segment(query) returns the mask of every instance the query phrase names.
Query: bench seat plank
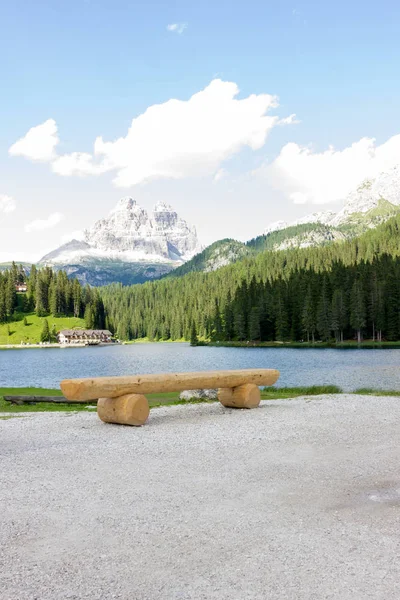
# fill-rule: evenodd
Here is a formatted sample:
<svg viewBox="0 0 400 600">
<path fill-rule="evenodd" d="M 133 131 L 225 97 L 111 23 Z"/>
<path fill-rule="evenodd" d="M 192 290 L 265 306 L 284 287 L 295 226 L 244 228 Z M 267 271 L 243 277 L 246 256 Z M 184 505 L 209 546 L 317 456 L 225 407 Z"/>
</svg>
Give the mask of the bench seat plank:
<svg viewBox="0 0 400 600">
<path fill-rule="evenodd" d="M 246 384 L 254 384 L 258 386 L 269 386 L 274 384 L 279 376 L 279 371 L 272 369 L 245 369 L 241 370 L 206 371 L 202 372 L 167 373 L 112 377 L 106 377 L 64 380 L 61 383 L 61 389 L 65 397 L 71 401 L 84 402 L 101 398 L 116 398 L 126 394 L 144 394 L 181 391 L 193 389 L 228 388 L 234 388 Z"/>
</svg>

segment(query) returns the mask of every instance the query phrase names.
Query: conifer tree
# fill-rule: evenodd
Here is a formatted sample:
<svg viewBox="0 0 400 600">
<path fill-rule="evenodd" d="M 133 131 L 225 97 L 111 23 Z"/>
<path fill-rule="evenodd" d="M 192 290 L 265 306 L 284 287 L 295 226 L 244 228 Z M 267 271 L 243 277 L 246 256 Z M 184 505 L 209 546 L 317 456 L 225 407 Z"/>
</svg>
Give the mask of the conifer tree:
<svg viewBox="0 0 400 600">
<path fill-rule="evenodd" d="M 232 306 L 232 299 L 230 290 L 228 291 L 225 308 L 224 309 L 224 339 L 228 341 L 232 340 L 234 336 L 234 314 Z"/>
<path fill-rule="evenodd" d="M 50 341 L 50 333 L 48 321 L 47 319 L 44 319 L 43 326 L 40 338 L 42 342 L 45 342 Z"/>
<path fill-rule="evenodd" d="M 5 298 L 5 290 L 3 285 L 0 285 L 0 323 L 2 323 L 6 322 L 7 318 L 7 314 Z"/>
<path fill-rule="evenodd" d="M 220 310 L 219 305 L 219 303 L 217 299 L 215 299 L 215 308 L 213 321 L 214 325 L 214 328 L 213 339 L 217 341 L 221 341 L 223 337 L 223 328 Z"/>
<path fill-rule="evenodd" d="M 199 341 L 197 335 L 196 326 L 194 321 L 192 321 L 191 335 L 190 340 L 190 345 L 193 346 L 197 346 Z"/>
<path fill-rule="evenodd" d="M 307 336 L 307 341 L 310 342 L 310 335 L 313 343 L 315 342 L 316 320 L 316 316 L 315 312 L 313 296 L 311 288 L 311 285 L 308 285 L 306 295 L 304 299 L 302 318 L 303 328 Z"/>
<path fill-rule="evenodd" d="M 248 338 L 252 341 L 260 340 L 261 336 L 260 319 L 260 312 L 258 307 L 256 306 L 251 308 L 249 319 L 249 334 Z"/>
<path fill-rule="evenodd" d="M 341 289 L 335 289 L 333 293 L 332 302 L 331 315 L 331 327 L 334 332 L 337 343 L 343 342 L 343 338 L 344 330 L 347 326 L 347 310 L 344 291 Z"/>
<path fill-rule="evenodd" d="M 352 328 L 356 331 L 358 343 L 360 343 L 362 339 L 362 331 L 366 325 L 366 311 L 364 293 L 361 281 L 357 278 L 354 282 L 351 292 L 351 296 L 350 301 L 351 305 L 350 316 L 350 324 Z"/>
<path fill-rule="evenodd" d="M 11 317 L 17 304 L 17 297 L 15 285 L 15 281 L 13 281 L 13 275 L 10 271 L 8 274 L 6 288 L 5 293 L 5 297 L 6 311 L 8 316 Z"/>
<path fill-rule="evenodd" d="M 237 340 L 241 341 L 245 340 L 246 334 L 245 322 L 243 314 L 239 307 L 236 307 L 235 311 L 234 312 L 234 326 L 235 336 Z"/>
<path fill-rule="evenodd" d="M 317 316 L 317 329 L 320 336 L 323 341 L 329 341 L 331 334 L 331 303 L 328 297 L 326 278 L 324 278 L 321 291 L 320 296 L 318 303 Z"/>
</svg>

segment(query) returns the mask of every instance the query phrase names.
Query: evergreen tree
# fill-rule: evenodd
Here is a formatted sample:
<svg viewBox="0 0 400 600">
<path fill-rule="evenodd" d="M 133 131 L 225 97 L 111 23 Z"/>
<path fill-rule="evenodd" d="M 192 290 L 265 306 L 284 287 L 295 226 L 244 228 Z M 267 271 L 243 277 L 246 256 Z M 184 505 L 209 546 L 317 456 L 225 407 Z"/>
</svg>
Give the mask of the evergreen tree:
<svg viewBox="0 0 400 600">
<path fill-rule="evenodd" d="M 217 299 L 215 299 L 215 309 L 213 321 L 214 326 L 214 330 L 213 339 L 217 341 L 221 341 L 223 338 L 223 328 L 220 310 L 219 307 L 219 303 Z"/>
<path fill-rule="evenodd" d="M 351 299 L 350 324 L 353 329 L 356 330 L 358 343 L 360 343 L 362 339 L 362 331 L 366 325 L 366 311 L 364 293 L 361 281 L 357 278 L 354 282 L 351 292 Z"/>
<path fill-rule="evenodd" d="M 7 318 L 7 314 L 5 296 L 5 290 L 3 285 L 0 285 L 0 323 L 2 323 L 6 322 Z"/>
<path fill-rule="evenodd" d="M 47 287 L 45 281 L 41 277 L 39 273 L 36 284 L 36 294 L 35 296 L 36 300 L 35 311 L 37 316 L 41 317 L 47 315 L 47 301 L 48 303 L 47 294 Z"/>
<path fill-rule="evenodd" d="M 302 318 L 303 328 L 307 336 L 307 341 L 310 342 L 310 335 L 313 343 L 315 342 L 316 320 L 316 316 L 315 312 L 313 296 L 311 288 L 311 285 L 308 285 L 303 307 Z"/>
<path fill-rule="evenodd" d="M 320 297 L 318 302 L 317 317 L 317 329 L 320 336 L 323 341 L 329 341 L 331 334 L 331 305 L 327 289 L 326 279 L 324 278 L 321 292 Z"/>
<path fill-rule="evenodd" d="M 8 274 L 5 292 L 5 303 L 7 315 L 10 317 L 13 315 L 14 310 L 17 305 L 17 297 L 15 285 L 15 281 L 13 279 L 14 274 L 10 272 Z"/>
<path fill-rule="evenodd" d="M 335 334 L 336 342 L 343 342 L 343 336 L 344 330 L 347 326 L 347 310 L 344 291 L 341 289 L 335 289 L 333 293 L 332 302 L 331 315 L 331 327 Z"/>
<path fill-rule="evenodd" d="M 48 321 L 47 319 L 44 319 L 43 326 L 40 338 L 42 342 L 46 342 L 50 341 L 50 333 Z"/>
<path fill-rule="evenodd" d="M 234 326 L 235 336 L 237 340 L 241 341 L 245 340 L 246 334 L 245 322 L 243 314 L 241 310 L 240 311 L 238 307 L 237 306 L 234 312 Z"/>
<path fill-rule="evenodd" d="M 234 313 L 232 305 L 232 299 L 230 291 L 228 291 L 225 308 L 224 309 L 224 339 L 228 341 L 232 340 L 235 334 L 234 325 Z"/>
<path fill-rule="evenodd" d="M 260 340 L 261 336 L 260 319 L 260 312 L 258 307 L 252 307 L 250 312 L 249 321 L 249 340 L 253 341 Z"/>
<path fill-rule="evenodd" d="M 196 326 L 194 321 L 193 320 L 192 324 L 190 341 L 190 345 L 193 346 L 197 346 L 199 341 L 197 335 Z"/>
<path fill-rule="evenodd" d="M 286 293 L 285 283 L 280 280 L 277 283 L 277 288 L 275 308 L 275 324 L 276 340 L 283 341 L 287 341 L 289 338 L 289 331 L 288 312 L 285 300 L 286 300 Z"/>
<path fill-rule="evenodd" d="M 93 329 L 94 327 L 94 317 L 93 313 L 92 306 L 91 304 L 88 304 L 85 309 L 84 318 L 85 321 L 85 325 L 87 329 Z"/>
</svg>

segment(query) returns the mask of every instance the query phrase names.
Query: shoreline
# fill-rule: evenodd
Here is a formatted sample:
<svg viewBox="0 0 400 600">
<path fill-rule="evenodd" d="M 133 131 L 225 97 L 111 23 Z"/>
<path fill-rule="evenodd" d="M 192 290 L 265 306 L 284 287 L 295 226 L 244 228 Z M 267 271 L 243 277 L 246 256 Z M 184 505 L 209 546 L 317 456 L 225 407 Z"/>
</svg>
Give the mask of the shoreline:
<svg viewBox="0 0 400 600">
<path fill-rule="evenodd" d="M 376 350 L 395 349 L 400 349 L 400 341 L 386 342 L 374 342 L 371 340 L 367 340 L 359 344 L 355 341 L 347 341 L 337 344 L 335 343 L 323 342 L 310 343 L 306 342 L 257 342 L 200 342 L 192 346 L 188 340 L 161 340 L 153 341 L 143 338 L 135 340 L 124 341 L 117 343 L 109 343 L 87 344 L 83 343 L 69 344 L 50 343 L 10 344 L 0 344 L 0 350 L 31 349 L 37 349 L 60 348 L 58 349 L 73 348 L 104 347 L 111 346 L 128 346 L 138 344 L 186 344 L 192 347 L 238 348 L 251 349 L 258 348 L 273 349 L 305 349 L 303 350 L 318 349 L 353 350 L 367 350 L 372 349 Z"/>
<path fill-rule="evenodd" d="M 123 344 L 117 343 L 109 343 L 87 344 L 82 343 L 72 344 L 46 343 L 47 344 L 33 343 L 31 344 L 6 344 L 0 345 L 0 350 L 23 349 L 44 349 L 57 348 L 61 349 L 78 348 L 98 347 L 115 346 L 119 346 Z"/>
<path fill-rule="evenodd" d="M 317 342 L 313 343 L 305 342 L 222 342 L 209 342 L 199 343 L 198 346 L 233 348 L 264 348 L 307 349 L 335 349 L 339 350 L 358 349 L 400 349 L 400 341 L 386 342 L 374 342 L 371 340 L 366 340 L 366 341 L 359 343 L 355 341 L 347 341 L 339 343 L 339 344 L 327 342 Z"/>
</svg>

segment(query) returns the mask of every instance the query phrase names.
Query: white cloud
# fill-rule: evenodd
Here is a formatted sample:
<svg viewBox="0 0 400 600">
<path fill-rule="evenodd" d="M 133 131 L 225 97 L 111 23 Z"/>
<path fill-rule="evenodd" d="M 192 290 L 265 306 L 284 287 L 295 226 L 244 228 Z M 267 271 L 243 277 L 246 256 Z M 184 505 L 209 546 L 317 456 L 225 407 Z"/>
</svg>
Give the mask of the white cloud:
<svg viewBox="0 0 400 600">
<path fill-rule="evenodd" d="M 2 213 L 7 214 L 12 212 L 16 209 L 16 205 L 15 200 L 11 197 L 7 195 L 0 195 L 0 213 Z"/>
<path fill-rule="evenodd" d="M 108 164 L 106 160 L 104 160 L 100 163 L 94 163 L 92 155 L 87 153 L 73 152 L 74 153 L 59 156 L 53 161 L 52 166 L 53 171 L 58 174 L 64 176 L 76 175 L 80 176 L 91 175 L 99 175 L 112 169 L 112 166 Z"/>
<path fill-rule="evenodd" d="M 55 149 L 59 141 L 56 122 L 52 119 L 49 119 L 43 123 L 30 129 L 25 136 L 16 141 L 9 149 L 9 154 L 13 156 L 22 156 L 31 160 L 46 162 L 52 160 L 55 156 Z"/>
<path fill-rule="evenodd" d="M 309 147 L 302 147 L 294 143 L 288 143 L 281 150 L 277 158 L 270 164 L 264 165 L 254 173 L 265 175 L 272 186 L 283 192 L 296 204 L 312 203 L 317 204 L 331 203 L 343 199 L 366 178 L 371 178 L 386 170 L 400 163 L 400 134 L 391 138 L 381 145 L 377 145 L 375 139 L 363 138 L 342 150 L 336 150 L 332 147 L 322 152 L 315 152 Z"/>
<path fill-rule="evenodd" d="M 227 177 L 228 173 L 228 172 L 226 169 L 222 168 L 215 173 L 214 177 L 214 181 L 216 182 Z"/>
<path fill-rule="evenodd" d="M 297 124 L 301 123 L 299 122 L 301 121 L 296 118 L 296 114 L 292 113 L 294 114 L 289 115 L 289 116 L 279 120 L 278 123 L 280 125 L 284 125 Z"/>
<path fill-rule="evenodd" d="M 168 24 L 167 26 L 167 30 L 171 32 L 176 32 L 174 33 L 182 34 L 187 27 L 187 23 L 175 23 L 171 24 Z"/>
<path fill-rule="evenodd" d="M 52 228 L 58 224 L 64 219 L 64 215 L 58 212 L 50 214 L 48 218 L 44 219 L 37 219 L 29 223 L 25 227 L 25 231 L 28 232 L 40 231 Z"/>
<path fill-rule="evenodd" d="M 279 117 L 266 115 L 269 110 L 278 106 L 277 97 L 267 94 L 252 95 L 238 100 L 239 89 L 235 83 L 215 79 L 203 90 L 195 94 L 187 101 L 172 99 L 162 104 L 150 106 L 144 113 L 133 119 L 126 136 L 112 141 L 105 141 L 99 136 L 95 141 L 93 154 L 76 152 L 51 158 L 52 167 L 55 172 L 64 176 L 81 175 L 97 175 L 110 171 L 116 171 L 114 182 L 117 187 L 129 187 L 158 178 L 181 179 L 193 176 L 215 175 L 225 161 L 247 146 L 256 151 L 263 146 L 271 129 L 280 123 Z M 294 116 L 290 116 L 281 122 L 293 122 Z"/>
</svg>

